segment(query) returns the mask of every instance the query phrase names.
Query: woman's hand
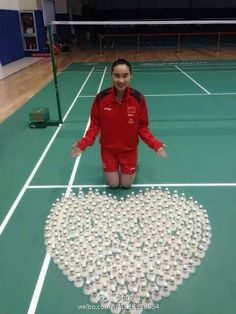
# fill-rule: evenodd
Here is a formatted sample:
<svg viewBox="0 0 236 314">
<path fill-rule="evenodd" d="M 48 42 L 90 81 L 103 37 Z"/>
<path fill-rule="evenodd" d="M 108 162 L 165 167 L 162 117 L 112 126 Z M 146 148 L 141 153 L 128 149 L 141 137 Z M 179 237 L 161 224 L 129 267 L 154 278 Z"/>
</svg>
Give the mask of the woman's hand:
<svg viewBox="0 0 236 314">
<path fill-rule="evenodd" d="M 165 150 L 166 145 L 164 143 L 162 147 L 161 147 L 156 151 L 157 155 L 158 155 L 163 158 L 166 158 L 167 156 L 167 154 Z"/>
<path fill-rule="evenodd" d="M 72 147 L 71 152 L 71 156 L 74 157 L 78 157 L 82 152 L 82 151 L 76 144 L 76 142 Z"/>
</svg>

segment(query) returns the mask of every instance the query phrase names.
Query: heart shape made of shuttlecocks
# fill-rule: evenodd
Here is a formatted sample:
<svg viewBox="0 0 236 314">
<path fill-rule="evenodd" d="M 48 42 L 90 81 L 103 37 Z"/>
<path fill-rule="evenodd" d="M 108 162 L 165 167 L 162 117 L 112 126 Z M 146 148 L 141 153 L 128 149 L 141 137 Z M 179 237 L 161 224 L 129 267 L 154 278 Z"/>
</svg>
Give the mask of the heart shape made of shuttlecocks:
<svg viewBox="0 0 236 314">
<path fill-rule="evenodd" d="M 156 188 L 148 188 L 144 191 L 133 192 L 125 198 L 118 199 L 110 194 L 100 193 L 91 189 L 85 194 L 81 188 L 78 194 L 72 193 L 68 196 L 64 195 L 54 203 L 47 218 L 45 226 L 45 242 L 47 249 L 53 260 L 75 286 L 83 288 L 84 294 L 89 295 L 91 302 L 110 309 L 112 313 L 119 313 L 124 307 L 129 314 L 134 307 L 137 313 L 141 313 L 144 308 L 154 308 L 162 297 L 166 297 L 180 285 L 200 264 L 210 243 L 211 235 L 211 228 L 206 210 L 191 197 L 187 199 L 184 194 L 178 195 L 177 190 L 172 193 L 167 189 Z"/>
</svg>

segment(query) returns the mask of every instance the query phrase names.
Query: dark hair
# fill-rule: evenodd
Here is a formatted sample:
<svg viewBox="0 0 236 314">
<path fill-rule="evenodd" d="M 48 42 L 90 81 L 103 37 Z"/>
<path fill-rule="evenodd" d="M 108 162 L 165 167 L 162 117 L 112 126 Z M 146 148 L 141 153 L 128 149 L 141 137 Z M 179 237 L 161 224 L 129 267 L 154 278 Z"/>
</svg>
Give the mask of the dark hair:
<svg viewBox="0 0 236 314">
<path fill-rule="evenodd" d="M 113 62 L 111 69 L 111 73 L 113 73 L 113 70 L 115 66 L 123 64 L 127 66 L 129 69 L 130 73 L 132 73 L 132 71 L 131 64 L 125 59 L 117 59 L 117 60 Z"/>
</svg>

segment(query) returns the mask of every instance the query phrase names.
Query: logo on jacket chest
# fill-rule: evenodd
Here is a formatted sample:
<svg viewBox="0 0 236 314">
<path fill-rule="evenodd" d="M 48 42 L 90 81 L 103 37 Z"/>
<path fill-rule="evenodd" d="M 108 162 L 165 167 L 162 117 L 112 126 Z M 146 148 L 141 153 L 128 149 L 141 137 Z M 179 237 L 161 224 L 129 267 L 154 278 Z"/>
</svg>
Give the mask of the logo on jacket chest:
<svg viewBox="0 0 236 314">
<path fill-rule="evenodd" d="M 135 121 L 134 118 L 136 111 L 136 107 L 132 106 L 128 106 L 127 109 L 128 120 L 128 124 L 134 124 Z"/>
<path fill-rule="evenodd" d="M 136 107 L 132 106 L 133 107 L 129 106 L 128 105 L 127 110 L 128 116 L 134 116 L 134 115 L 136 112 Z"/>
</svg>

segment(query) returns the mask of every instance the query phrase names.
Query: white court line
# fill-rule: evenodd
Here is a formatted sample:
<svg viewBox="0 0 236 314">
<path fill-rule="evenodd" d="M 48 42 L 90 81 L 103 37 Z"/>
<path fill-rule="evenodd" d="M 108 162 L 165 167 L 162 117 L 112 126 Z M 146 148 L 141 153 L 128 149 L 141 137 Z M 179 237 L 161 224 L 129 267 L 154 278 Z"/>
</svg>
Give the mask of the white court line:
<svg viewBox="0 0 236 314">
<path fill-rule="evenodd" d="M 41 156 L 24 185 L 8 212 L 0 226 L 0 237 L 14 212 L 25 192 L 28 186 L 32 180 L 41 164 L 52 144 L 61 128 L 61 126 L 58 126 L 50 141 L 49 142 Z M 69 113 L 72 108 L 72 104 L 66 114 L 62 121 L 64 121 L 68 115 L 68 111 Z M 86 79 L 87 82 L 87 80 L 90 76 L 94 68 L 92 68 Z M 77 99 L 82 89 L 80 89 L 75 98 L 76 99 Z M 73 106 L 75 102 L 76 101 L 73 101 Z"/>
<path fill-rule="evenodd" d="M 210 92 L 197 82 L 190 76 L 176 65 L 175 66 L 176 68 L 187 77 L 192 81 L 203 90 L 208 94 L 212 94 Z"/>
<path fill-rule="evenodd" d="M 56 188 L 61 189 L 61 188 L 63 189 L 67 188 L 67 185 L 31 185 L 26 188 L 28 189 L 52 189 L 50 188 L 58 189 Z"/>
<path fill-rule="evenodd" d="M 151 184 L 135 184 L 132 186 L 137 187 L 144 187 L 148 186 L 161 187 L 235 187 L 236 185 L 236 183 L 169 183 L 153 184 L 149 183 Z"/>
<path fill-rule="evenodd" d="M 50 262 L 51 259 L 49 253 L 46 253 L 44 260 L 35 288 L 31 301 L 27 314 L 34 314 L 36 310 L 38 303 L 39 299 L 46 276 Z M 71 192 L 71 188 L 73 184 L 77 169 L 80 161 L 81 156 L 77 157 L 68 183 L 65 195 L 66 197 L 69 196 L 70 192 Z M 97 93 L 100 91 L 105 75 L 107 68 L 108 67 L 105 67 Z M 90 122 L 90 117 L 89 117 L 84 134 L 85 134 L 89 126 Z M 84 83 L 83 86 L 85 85 Z"/>
<path fill-rule="evenodd" d="M 236 186 L 236 182 L 228 182 L 230 183 L 224 182 L 220 183 L 214 182 L 210 183 L 156 183 L 136 184 L 132 184 L 132 187 L 146 187 L 150 186 L 159 187 L 187 187 L 234 187 Z M 67 185 L 35 185 L 33 186 L 29 186 L 28 189 L 63 189 L 67 187 Z M 98 185 L 90 184 L 82 184 L 80 185 L 71 185 L 71 188 L 87 188 L 91 187 L 92 188 L 106 188 L 109 186 L 105 184 L 96 184 Z"/>
<path fill-rule="evenodd" d="M 212 93 L 208 94 L 204 93 L 193 93 L 171 94 L 144 94 L 145 97 L 173 97 L 180 96 L 178 97 L 193 96 L 223 96 L 232 95 L 236 95 L 236 92 L 225 92 L 220 93 Z M 84 96 L 86 95 L 82 95 L 78 97 L 81 98 L 94 98 L 95 96 L 96 95 L 92 95 Z"/>
<path fill-rule="evenodd" d="M 212 63 L 205 61 L 194 62 L 188 61 L 177 61 L 175 62 L 170 62 L 154 63 L 148 63 L 142 62 L 141 64 L 133 65 L 132 68 L 136 68 L 141 69 L 142 67 L 149 66 L 153 68 L 153 66 L 156 66 L 158 68 L 168 68 L 166 69 L 172 68 L 169 66 L 176 65 L 186 66 L 190 68 L 193 67 L 203 68 L 206 67 L 210 67 L 214 66 L 217 68 L 228 66 L 229 67 L 236 66 L 236 63 L 232 62 L 230 63 L 228 62 Z"/>
<path fill-rule="evenodd" d="M 27 314 L 31 314 L 35 313 L 35 312 L 41 292 L 44 282 L 47 271 L 50 263 L 51 258 L 49 254 L 50 253 L 46 253 L 42 267 L 40 271 L 40 272 L 35 288 Z"/>
<path fill-rule="evenodd" d="M 187 94 L 146 94 L 143 96 L 148 97 L 171 97 L 182 96 L 180 97 L 189 96 L 209 96 L 209 94 L 203 93 L 205 94 L 194 93 L 190 94 L 191 93 Z"/>
<path fill-rule="evenodd" d="M 236 92 L 226 92 L 224 93 L 212 93 L 208 94 L 204 93 L 194 93 L 178 94 L 146 94 L 143 96 L 148 97 L 174 97 L 178 96 L 182 97 L 189 96 L 223 96 L 232 95 L 236 95 Z"/>
<path fill-rule="evenodd" d="M 176 65 L 172 64 L 171 66 L 160 66 L 144 67 L 137 67 L 133 66 L 132 68 L 134 71 L 138 71 L 135 73 L 142 73 L 144 72 L 151 73 L 156 71 L 156 73 L 164 73 L 164 71 L 170 71 L 174 73 L 177 71 L 172 67 L 175 66 L 180 66 L 184 67 L 184 69 L 189 71 L 206 72 L 206 71 L 213 72 L 217 71 L 226 72 L 235 72 L 236 68 L 235 65 L 231 66 L 230 65 L 214 66 L 216 67 L 209 65 L 202 67 L 201 67 L 198 65 L 193 65 L 189 66 L 184 64 L 180 64 Z M 159 45 L 159 48 L 173 48 L 171 47 L 160 47 Z M 74 72 L 72 71 L 67 71 L 67 73 L 70 72 Z"/>
</svg>

